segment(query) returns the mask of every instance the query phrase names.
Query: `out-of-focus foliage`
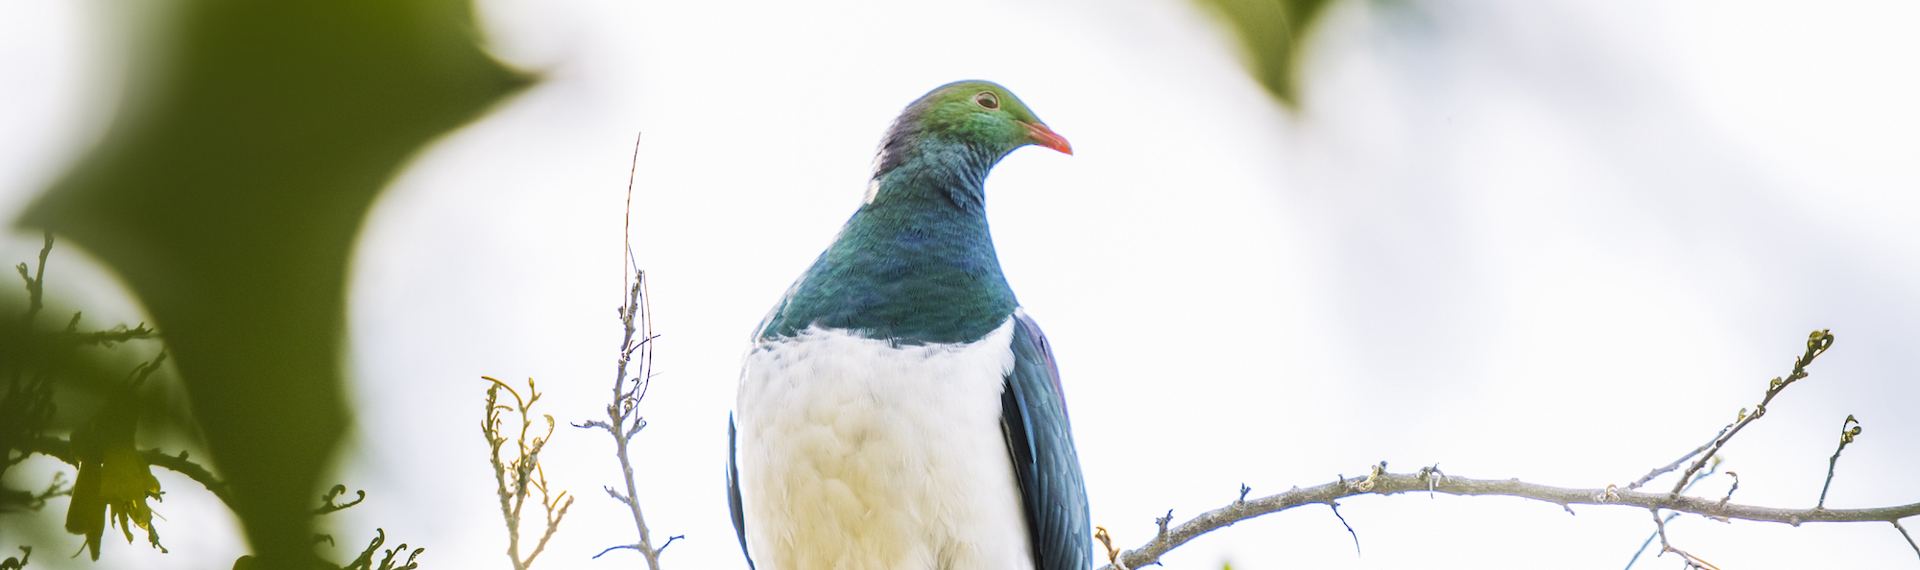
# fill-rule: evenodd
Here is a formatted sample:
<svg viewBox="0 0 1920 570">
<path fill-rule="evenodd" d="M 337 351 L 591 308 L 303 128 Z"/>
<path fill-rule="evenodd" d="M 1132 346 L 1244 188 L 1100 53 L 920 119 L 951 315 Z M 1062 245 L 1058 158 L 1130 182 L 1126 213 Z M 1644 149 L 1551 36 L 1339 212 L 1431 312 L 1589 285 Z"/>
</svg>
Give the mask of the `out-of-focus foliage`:
<svg viewBox="0 0 1920 570">
<path fill-rule="evenodd" d="M 236 509 L 262 568 L 292 568 L 311 560 L 311 500 L 349 416 L 342 401 L 339 364 L 348 255 L 370 203 L 401 165 L 427 142 L 472 119 L 527 81 L 478 50 L 469 7 L 463 0 L 189 0 L 173 3 L 147 71 L 136 77 L 109 137 L 28 211 L 23 223 L 61 233 L 99 258 L 124 279 L 168 337 L 169 347 L 214 461 L 231 486 Z"/>
<path fill-rule="evenodd" d="M 23 546 L 19 547 L 23 554 L 19 557 L 8 557 L 4 561 L 0 561 L 0 570 L 19 570 L 24 569 L 30 559 L 31 551 L 31 547 Z"/>
<path fill-rule="evenodd" d="M 419 566 L 416 561 L 426 548 L 415 548 L 409 551 L 409 545 L 403 542 L 394 548 L 382 550 L 381 546 L 387 541 L 384 529 L 377 529 L 377 535 L 361 553 L 358 557 L 344 565 L 336 565 L 325 562 L 316 562 L 309 566 L 295 567 L 304 570 L 416 570 Z M 247 555 L 235 560 L 232 570 L 267 570 L 267 566 L 254 556 Z M 331 544 L 332 539 L 331 535 L 318 535 Z M 373 560 L 383 552 L 384 556 L 378 561 Z M 348 507 L 359 502 L 355 502 L 339 508 Z M 407 556 L 404 560 L 398 557 L 403 554 Z M 330 497 L 338 493 L 329 493 Z"/>
<path fill-rule="evenodd" d="M 49 233 L 36 263 L 16 266 L 27 293 L 25 307 L 0 311 L 0 377 L 6 388 L 0 395 L 0 482 L 0 512 L 35 516 L 54 497 L 70 496 L 64 527 L 70 533 L 85 536 L 85 552 L 98 561 L 101 540 L 111 522 L 132 542 L 134 526 L 144 530 L 151 545 L 163 551 L 147 499 L 160 497 L 161 490 L 145 454 L 136 447 L 136 432 L 143 417 L 161 420 L 148 426 L 164 433 L 178 430 L 184 413 L 158 413 L 145 383 L 166 362 L 164 349 L 149 362 L 134 365 L 131 373 L 113 371 L 116 344 L 132 341 L 151 344 L 157 333 L 143 325 L 130 328 L 123 325 L 101 331 L 80 330 L 81 313 L 74 313 L 60 328 L 43 318 L 48 260 L 54 244 Z M 59 471 L 41 491 L 36 481 L 30 489 L 13 488 L 4 475 L 36 454 L 47 455 L 78 468 L 72 480 Z M 58 437 L 59 432 L 71 432 L 70 440 Z M 184 452 L 177 461 L 186 465 Z"/>
<path fill-rule="evenodd" d="M 1251 72 L 1271 94 L 1290 107 L 1299 106 L 1298 75 L 1301 52 L 1313 26 L 1334 0 L 1194 0 L 1222 17 L 1244 46 Z"/>
<path fill-rule="evenodd" d="M 93 419 L 71 436 L 72 452 L 79 465 L 65 524 L 68 532 L 86 536 L 86 547 L 91 558 L 98 561 L 101 540 L 108 520 L 113 520 L 131 543 L 133 526 L 146 530 L 151 545 L 164 551 L 152 522 L 153 513 L 146 500 L 160 497 L 161 487 L 135 443 L 137 386 L 130 386 L 94 415 Z"/>
<path fill-rule="evenodd" d="M 43 315 L 45 306 L 44 294 L 48 261 L 54 246 L 53 236 L 49 234 L 37 259 L 14 266 L 24 284 L 25 299 L 0 294 L 0 379 L 8 383 L 0 400 L 0 448 L 14 450 L 25 448 L 26 439 L 37 437 L 47 429 L 74 429 L 88 416 L 64 414 L 65 422 L 55 417 L 54 384 L 58 384 L 63 391 L 60 405 L 87 415 L 126 390 L 127 370 L 123 359 L 114 359 L 114 348 L 121 343 L 156 338 L 156 332 L 143 324 L 130 328 L 123 325 L 100 331 L 80 331 L 81 315 Z M 140 411 L 173 427 L 186 419 L 181 410 L 165 410 L 142 399 Z M 18 459 L 10 456 L 0 467 L 2 473 Z M 9 505 L 0 500 L 0 510 Z"/>
</svg>

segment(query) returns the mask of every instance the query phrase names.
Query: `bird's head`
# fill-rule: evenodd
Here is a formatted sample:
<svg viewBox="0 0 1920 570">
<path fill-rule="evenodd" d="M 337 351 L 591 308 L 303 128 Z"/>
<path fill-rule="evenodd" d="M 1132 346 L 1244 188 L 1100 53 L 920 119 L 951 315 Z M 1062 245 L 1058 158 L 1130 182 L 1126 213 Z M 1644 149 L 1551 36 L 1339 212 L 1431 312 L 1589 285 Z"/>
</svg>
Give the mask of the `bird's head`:
<svg viewBox="0 0 1920 570">
<path fill-rule="evenodd" d="M 1022 102 L 1003 86 L 987 81 L 971 80 L 951 83 L 935 89 L 908 106 L 896 121 L 883 144 L 878 171 L 884 172 L 925 150 L 927 146 L 962 146 L 973 150 L 993 162 L 1015 149 L 1030 144 L 1043 146 L 1071 155 L 1072 151 L 1067 140 L 1050 129 Z"/>
</svg>

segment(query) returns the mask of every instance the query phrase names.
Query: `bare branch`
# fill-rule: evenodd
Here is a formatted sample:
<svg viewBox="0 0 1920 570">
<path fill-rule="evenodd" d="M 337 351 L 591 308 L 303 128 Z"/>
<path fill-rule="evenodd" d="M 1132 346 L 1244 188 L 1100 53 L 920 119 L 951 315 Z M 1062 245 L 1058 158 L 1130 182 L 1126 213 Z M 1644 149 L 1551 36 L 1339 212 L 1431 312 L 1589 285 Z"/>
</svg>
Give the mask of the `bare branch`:
<svg viewBox="0 0 1920 570">
<path fill-rule="evenodd" d="M 1718 500 L 1670 493 L 1652 493 L 1619 489 L 1613 486 L 1597 489 L 1571 489 L 1524 482 L 1517 479 L 1492 480 L 1448 476 L 1427 468 L 1418 473 L 1398 474 L 1381 472 L 1363 479 L 1348 479 L 1246 501 L 1236 501 L 1222 508 L 1207 512 L 1168 530 L 1139 549 L 1121 552 L 1106 569 L 1137 568 L 1157 562 L 1162 554 L 1203 534 L 1248 519 L 1309 504 L 1325 503 L 1362 494 L 1392 495 L 1421 490 L 1463 496 L 1497 495 L 1523 498 L 1565 506 L 1574 504 L 1661 509 L 1719 518 L 1795 524 L 1822 522 L 1891 522 L 1920 514 L 1920 503 L 1874 508 L 1852 509 L 1789 509 L 1725 503 Z"/>
<path fill-rule="evenodd" d="M 658 570 L 659 549 L 653 548 L 642 510 L 637 500 L 637 489 L 629 446 L 631 438 L 646 424 L 636 413 L 636 408 L 644 396 L 652 375 L 652 341 L 656 338 L 651 331 L 644 271 L 635 271 L 628 297 L 620 312 L 624 330 L 612 394 L 613 401 L 607 406 L 608 417 L 605 423 L 594 421 L 585 425 L 605 428 L 614 439 L 616 455 L 621 465 L 626 492 L 622 494 L 611 488 L 606 488 L 607 493 L 627 506 L 633 519 L 639 538 L 638 543 L 609 549 L 631 548 L 644 555 L 650 570 Z M 628 385 L 628 367 L 636 363 L 640 374 Z M 641 340 L 634 341 L 637 332 Z"/>
<path fill-rule="evenodd" d="M 593 427 L 604 429 L 614 439 L 616 456 L 621 466 L 625 489 L 624 495 L 610 487 L 606 488 L 608 494 L 628 507 L 638 535 L 637 543 L 612 547 L 602 551 L 601 555 L 618 549 L 632 549 L 642 554 L 650 570 L 659 570 L 659 555 L 666 546 L 654 549 L 638 498 L 630 449 L 631 440 L 647 425 L 636 409 L 649 391 L 652 377 L 652 345 L 657 336 L 652 333 L 645 272 L 639 269 L 632 250 L 630 235 L 633 175 L 636 171 L 640 138 L 637 134 L 627 194 L 627 216 L 623 231 L 623 269 L 633 269 L 633 280 L 627 286 L 627 297 L 618 312 L 624 331 L 617 353 L 615 382 L 612 387 L 610 403 L 606 407 L 606 422 L 593 420 L 573 425 L 584 428 Z M 638 374 L 630 379 L 628 372 L 630 364 L 638 368 Z"/>
</svg>

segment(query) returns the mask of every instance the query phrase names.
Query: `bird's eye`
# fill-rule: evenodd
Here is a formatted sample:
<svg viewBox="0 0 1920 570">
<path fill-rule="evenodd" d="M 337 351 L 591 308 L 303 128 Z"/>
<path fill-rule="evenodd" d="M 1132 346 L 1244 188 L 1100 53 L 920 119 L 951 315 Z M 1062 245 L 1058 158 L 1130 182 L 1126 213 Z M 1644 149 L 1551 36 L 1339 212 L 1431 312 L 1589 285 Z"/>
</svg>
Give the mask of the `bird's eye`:
<svg viewBox="0 0 1920 570">
<path fill-rule="evenodd" d="M 974 97 L 975 102 L 982 107 L 988 110 L 997 110 L 1000 106 L 997 96 L 991 92 L 981 92 Z"/>
</svg>

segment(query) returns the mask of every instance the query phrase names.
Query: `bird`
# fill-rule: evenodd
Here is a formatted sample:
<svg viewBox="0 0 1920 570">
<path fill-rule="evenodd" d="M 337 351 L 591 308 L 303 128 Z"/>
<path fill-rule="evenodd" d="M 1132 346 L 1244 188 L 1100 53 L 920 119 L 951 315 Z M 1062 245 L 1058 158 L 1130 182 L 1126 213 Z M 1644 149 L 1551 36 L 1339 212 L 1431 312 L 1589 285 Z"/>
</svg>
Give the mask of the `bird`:
<svg viewBox="0 0 1920 570">
<path fill-rule="evenodd" d="M 1072 148 L 1005 87 L 986 81 L 961 81 L 940 86 L 907 106 L 885 133 L 863 201 L 831 244 L 786 292 L 757 328 L 744 359 L 729 436 L 728 486 L 732 519 L 749 567 L 755 570 L 1087 570 L 1093 557 L 1086 493 L 1053 351 L 1037 324 L 1018 303 L 999 263 L 986 218 L 984 187 L 990 168 L 1017 148 L 1033 144 L 1071 155 Z"/>
</svg>

